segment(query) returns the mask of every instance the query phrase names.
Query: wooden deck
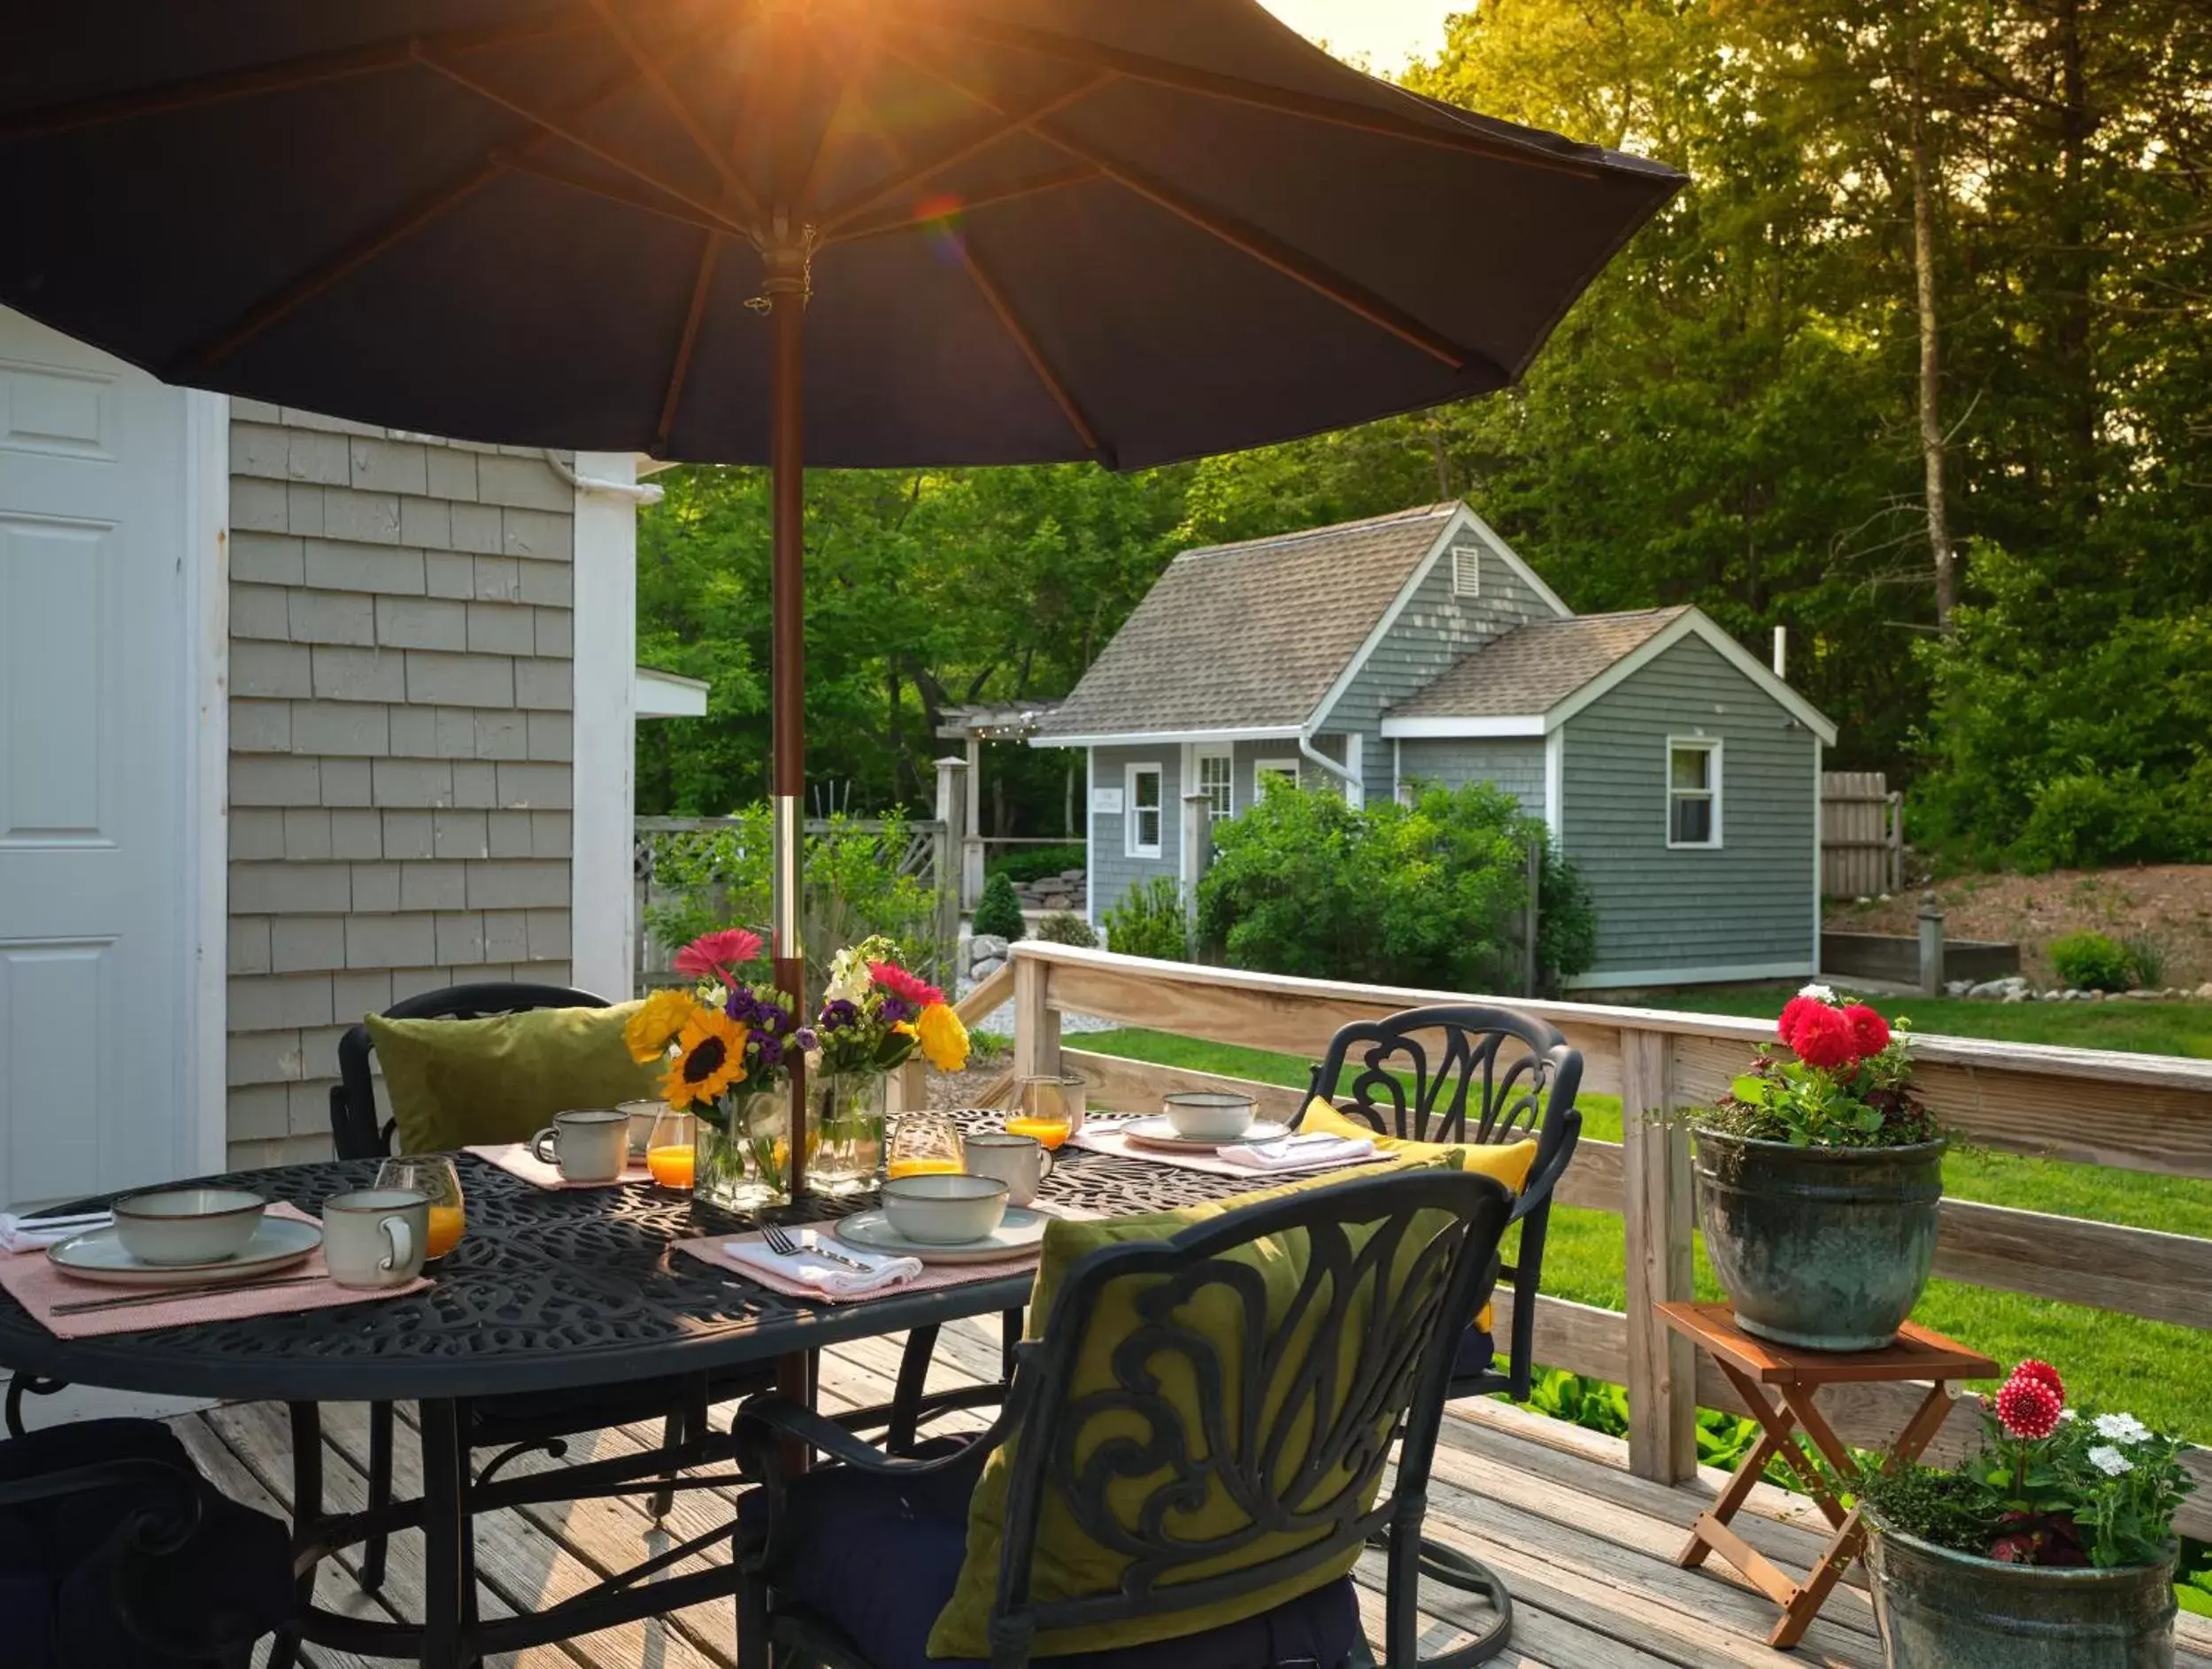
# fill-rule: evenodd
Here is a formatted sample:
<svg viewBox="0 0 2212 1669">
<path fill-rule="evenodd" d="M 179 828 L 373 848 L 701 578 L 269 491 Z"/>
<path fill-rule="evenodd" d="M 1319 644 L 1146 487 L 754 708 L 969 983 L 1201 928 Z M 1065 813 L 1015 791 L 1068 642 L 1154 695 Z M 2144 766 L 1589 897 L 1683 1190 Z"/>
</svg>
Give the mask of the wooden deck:
<svg viewBox="0 0 2212 1669">
<path fill-rule="evenodd" d="M 1625 1443 L 1490 1402 L 1456 1404 L 1437 1453 L 1429 1533 L 1485 1559 L 1512 1587 L 1517 1619 L 1513 1649 L 1497 1661 L 1525 1669 L 1637 1669 L 1800 1664 L 1877 1669 L 1883 1660 L 1862 1588 L 1839 1588 L 1800 1648 L 1783 1655 L 1763 1644 L 1776 1610 L 1728 1571 L 1682 1571 L 1672 1563 L 1694 1516 L 1717 1488 L 1717 1473 L 1677 1487 L 1648 1482 L 1628 1473 Z M 638 1504 L 604 1501 L 502 1512 L 478 1521 L 478 1555 L 486 1615 L 549 1604 L 668 1544 Z M 502 1669 L 728 1669 L 734 1657 L 732 1607 L 726 1602 L 494 1661 Z M 289 1489 L 289 1427 L 280 1406 L 222 1406 L 173 1422 L 200 1465 L 235 1498 L 281 1514 Z M 1818 1544 L 1810 1503 L 1763 1488 L 1737 1526 L 1768 1556 L 1801 1571 Z M 885 1400 L 898 1357 L 896 1337 L 836 1349 L 822 1362 L 824 1405 L 855 1406 Z M 363 1504 L 368 1423 L 361 1404 L 326 1409 L 326 1491 L 334 1508 Z M 996 1321 L 947 1327 L 938 1354 L 937 1380 L 948 1385 L 997 1370 Z M 420 1604 L 419 1541 L 410 1534 L 394 1541 L 385 1597 L 405 1611 Z M 669 1527 L 684 1537 L 728 1522 L 728 1498 L 705 1490 L 680 1499 Z M 571 1445 L 575 1459 L 652 1446 L 657 1426 L 605 1432 Z M 358 1593 L 348 1569 L 326 1567 L 320 1595 L 324 1604 L 389 1616 L 382 1604 Z M 1434 1592 L 1422 1650 L 1433 1654 L 1466 1637 L 1453 1622 L 1453 1596 Z M 2183 1669 L 2212 1669 L 2212 1619 L 2182 1617 Z M 1380 1569 L 1372 1557 L 1360 1573 L 1371 1639 L 1380 1639 Z M 397 1472 L 402 1492 L 416 1490 L 412 1446 L 403 1425 Z M 308 1659 L 320 1669 L 351 1669 L 374 1661 L 314 1649 Z"/>
</svg>

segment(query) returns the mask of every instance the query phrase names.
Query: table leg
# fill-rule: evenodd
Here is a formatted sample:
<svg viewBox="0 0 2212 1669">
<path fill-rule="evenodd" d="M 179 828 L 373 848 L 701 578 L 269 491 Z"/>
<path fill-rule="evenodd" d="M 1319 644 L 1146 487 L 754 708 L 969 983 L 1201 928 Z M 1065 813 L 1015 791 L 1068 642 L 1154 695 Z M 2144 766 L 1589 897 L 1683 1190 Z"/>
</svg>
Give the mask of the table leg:
<svg viewBox="0 0 2212 1669">
<path fill-rule="evenodd" d="M 424 1517 L 423 1523 L 425 1602 L 421 1669 L 462 1669 L 466 1609 L 465 1585 L 473 1582 L 473 1560 L 466 1545 L 470 1534 L 464 1490 L 467 1457 L 460 1439 L 459 1411 L 452 1400 L 424 1400 L 420 1406 Z"/>
<path fill-rule="evenodd" d="M 1698 1520 L 1688 1542 L 1676 1558 L 1677 1565 L 1693 1569 L 1703 1564 L 1713 1545 L 1706 1533 L 1712 1525 L 1727 1526 L 1761 1478 L 1767 1462 L 1777 1452 L 1774 1437 L 1763 1430 L 1758 1442 L 1739 1465 L 1727 1487 Z"/>
<path fill-rule="evenodd" d="M 318 1534 L 323 1514 L 323 1480 L 319 1406 L 312 1403 L 289 1404 L 293 1469 L 293 1541 L 296 1552 L 308 1545 Z M 297 1661 L 301 1638 L 297 1627 L 280 1630 L 274 1637 L 265 1669 L 290 1669 Z M 319 1562 L 310 1562 L 298 1571 L 296 1579 L 303 1606 L 312 1603 Z"/>
<path fill-rule="evenodd" d="M 929 1323 L 909 1330 L 894 1388 L 885 1442 L 886 1451 L 895 1455 L 906 1453 L 913 1448 L 918 1435 L 919 1403 L 925 1391 L 927 1376 L 940 1333 L 940 1327 Z"/>
<path fill-rule="evenodd" d="M 1846 1515 L 1826 1488 L 1824 1480 L 1796 1441 L 1796 1411 L 1786 1404 L 1778 1408 L 1769 1400 L 1763 1388 L 1727 1361 L 1716 1359 L 1716 1363 L 1766 1433 L 1772 1438 L 1780 1455 L 1832 1527 L 1840 1527 Z"/>
<path fill-rule="evenodd" d="M 814 1404 L 816 1355 L 810 1351 L 790 1354 L 775 1358 L 775 1390 L 777 1395 L 797 1400 L 811 1409 Z M 811 1463 L 812 1450 L 803 1441 L 787 1437 L 778 1439 L 786 1475 L 796 1475 L 807 1470 Z"/>
</svg>

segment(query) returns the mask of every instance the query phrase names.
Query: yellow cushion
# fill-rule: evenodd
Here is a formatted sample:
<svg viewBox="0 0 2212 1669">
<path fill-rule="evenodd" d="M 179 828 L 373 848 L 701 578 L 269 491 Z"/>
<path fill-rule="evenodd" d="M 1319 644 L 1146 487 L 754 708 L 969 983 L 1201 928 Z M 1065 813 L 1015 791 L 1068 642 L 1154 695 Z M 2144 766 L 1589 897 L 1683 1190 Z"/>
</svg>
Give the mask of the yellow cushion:
<svg viewBox="0 0 2212 1669">
<path fill-rule="evenodd" d="M 936 1619 L 926 1648 L 930 1657 L 989 1657 L 988 1623 L 998 1585 L 1003 1527 L 1014 1446 L 1010 1442 L 990 1456 L 971 1501 L 965 1558 L 952 1596 Z M 1183 1210 L 1100 1220 L 1048 1222 L 1029 1312 L 1029 1335 L 1041 1337 L 1057 1291 L 1077 1259 L 1105 1246 L 1162 1240 L 1241 1206 L 1347 1180 L 1336 1171 Z M 1110 1650 L 1201 1632 L 1260 1613 L 1328 1583 L 1353 1567 L 1357 1549 L 1340 1558 L 1259 1592 L 1166 1615 L 1040 1634 L 1035 1650 L 1039 1656 Z M 1048 1482 L 1041 1504 L 1030 1579 L 1030 1598 L 1040 1603 L 1117 1591 L 1132 1559 L 1097 1541 L 1078 1525 L 1057 1488 Z M 1071 1401 L 1119 1387 L 1114 1352 L 1140 1325 L 1137 1299 L 1161 1280 L 1157 1275 L 1119 1279 L 1101 1292 L 1079 1349 L 1067 1392 Z M 1303 1233 L 1259 1239 L 1222 1256 L 1260 1272 L 1271 1325 L 1286 1319 L 1307 1265 L 1311 1242 Z M 1145 1362 L 1191 1440 L 1205 1442 L 1201 1390 L 1188 1359 L 1163 1350 Z M 1251 1523 L 1215 1478 L 1199 1504 L 1168 1514 L 1168 1532 L 1201 1540 L 1222 1537 Z M 1174 1312 L 1178 1323 L 1215 1341 L 1234 1342 L 1244 1334 L 1244 1311 L 1221 1286 L 1209 1284 Z M 1264 1563 L 1317 1537 L 1278 1533 L 1262 1535 L 1188 1574 L 1212 1575 Z M 1152 1423 L 1136 1412 L 1118 1411 L 1085 1419 L 1082 1428 L 1081 1456 L 1116 1440 L 1144 1442 Z M 1108 1492 L 1118 1519 L 1134 1527 L 1142 1504 L 1177 1473 L 1165 1463 L 1145 1476 L 1118 1478 Z M 1360 1176 L 1430 1168 L 1447 1160 L 1411 1158 L 1359 1168 Z M 1340 1469 L 1319 1480 L 1305 1499 L 1318 1506 L 1344 1487 L 1348 1474 Z M 1293 1474 L 1308 1427 L 1300 1424 L 1283 1445 L 1282 1476 Z M 1407 1274 L 1424 1236 L 1410 1235 L 1396 1275 Z M 1261 1431 L 1292 1387 L 1271 1387 Z M 1242 1393 L 1233 1381 L 1207 1394 L 1237 1405 Z M 1242 1352 L 1225 1348 L 1222 1358 L 1233 1376 Z M 1322 1325 L 1316 1304 L 1297 1324 L 1302 1328 Z M 1349 1351 L 1361 1334 L 1356 1319 L 1345 1334 Z M 1349 1231 L 1355 1254 L 1366 1234 L 1354 1225 Z M 1368 1489 L 1361 1508 L 1372 1506 L 1376 1488 Z M 1352 1378 L 1349 1359 L 1338 1384 Z"/>
<path fill-rule="evenodd" d="M 1428 1158 L 1455 1150 L 1446 1146 L 1378 1134 L 1362 1122 L 1345 1115 L 1322 1098 L 1311 1098 L 1299 1125 L 1299 1130 L 1372 1139 L 1383 1152 L 1410 1158 Z M 1518 1196 L 1536 1159 L 1538 1143 L 1530 1137 L 1507 1144 L 1469 1143 L 1457 1147 L 1461 1169 L 1495 1178 Z M 1491 1331 L 1494 1306 L 1485 1304 L 1474 1323 L 1482 1333 Z"/>
<path fill-rule="evenodd" d="M 374 1014 L 364 1017 L 386 1081 L 403 1153 L 449 1151 L 462 1146 L 526 1141 L 560 1111 L 584 1107 L 612 1107 L 625 1100 L 654 1098 L 661 1073 L 657 1064 L 641 1065 L 631 1059 L 621 1034 L 638 1003 L 607 1007 L 546 1009 L 479 1019 L 392 1019 Z"/>
</svg>

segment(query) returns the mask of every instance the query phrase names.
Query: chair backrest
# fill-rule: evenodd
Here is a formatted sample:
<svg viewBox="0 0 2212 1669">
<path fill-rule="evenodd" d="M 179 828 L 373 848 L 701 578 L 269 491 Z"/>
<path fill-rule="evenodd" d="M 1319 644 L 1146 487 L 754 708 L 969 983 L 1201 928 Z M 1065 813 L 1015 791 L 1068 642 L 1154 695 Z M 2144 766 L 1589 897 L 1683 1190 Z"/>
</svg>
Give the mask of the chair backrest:
<svg viewBox="0 0 2212 1669">
<path fill-rule="evenodd" d="M 1375 1533 L 1393 1526 L 1393 1634 L 1402 1610 L 1407 1631 L 1386 1660 L 1414 1662 L 1413 1582 L 1425 1485 L 1461 1326 L 1494 1282 L 1511 1197 L 1495 1181 L 1455 1171 L 1429 1170 L 1375 1176 L 1299 1191 L 1232 1211 L 1163 1241 L 1106 1246 L 1074 1264 L 1016 1380 L 1021 1421 L 1009 1475 L 998 1588 L 990 1625 L 993 1647 L 1024 1650 L 1036 1634 L 1156 1617 L 1250 1596 L 1347 1561 Z M 1128 1565 L 1116 1589 L 1035 1598 L 1030 1577 L 1041 1519 L 1056 1535 L 1072 1528 Z M 1092 1331 L 1103 1325 L 1112 1334 L 1111 1384 L 1100 1384 Z M 1293 1293 L 1284 1291 L 1294 1236 L 1306 1258 Z M 1276 1242 L 1254 1258 L 1231 1256 L 1267 1238 Z M 1155 1484 L 1140 1506 L 1129 1496 L 1148 1478 Z M 1398 1442 L 1396 1476 L 1384 1473 Z"/>
<path fill-rule="evenodd" d="M 1407 1010 L 1376 1021 L 1354 1022 L 1337 1030 L 1312 1076 L 1310 1092 L 1386 1134 L 1430 1142 L 1505 1143 L 1533 1135 L 1538 1150 L 1514 1215 L 1523 1225 L 1515 1263 L 1503 1270 L 1514 1298 L 1507 1373 L 1463 1374 L 1453 1391 L 1456 1396 L 1503 1389 L 1525 1401 L 1533 1377 L 1533 1327 L 1552 1191 L 1573 1155 L 1582 1124 L 1576 1107 L 1583 1059 L 1554 1027 L 1535 1017 L 1483 1004 L 1438 1004 Z"/>
<path fill-rule="evenodd" d="M 389 1154 L 396 1124 L 389 1119 L 379 1126 L 370 1064 L 373 1044 L 366 1025 L 355 1024 L 341 1039 L 338 1048 L 339 1081 L 330 1090 L 331 1126 L 336 1157 L 342 1159 L 380 1158 Z M 444 988 L 404 999 L 383 1012 L 386 1019 L 472 1019 L 542 1009 L 567 1007 L 605 1008 L 607 1000 L 588 991 L 529 983 L 485 982 Z"/>
</svg>

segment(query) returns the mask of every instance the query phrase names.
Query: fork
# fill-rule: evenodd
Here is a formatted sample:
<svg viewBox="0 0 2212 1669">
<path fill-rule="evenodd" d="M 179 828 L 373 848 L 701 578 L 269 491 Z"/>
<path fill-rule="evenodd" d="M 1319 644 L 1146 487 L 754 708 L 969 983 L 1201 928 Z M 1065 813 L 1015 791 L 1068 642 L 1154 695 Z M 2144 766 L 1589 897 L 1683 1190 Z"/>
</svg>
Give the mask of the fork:
<svg viewBox="0 0 2212 1669">
<path fill-rule="evenodd" d="M 786 1257 L 812 1253 L 854 1271 L 864 1273 L 875 1273 L 871 1266 L 838 1250 L 824 1246 L 812 1231 L 807 1231 L 804 1243 L 780 1225 L 768 1224 L 763 1227 L 763 1237 L 773 1251 Z"/>
</svg>

